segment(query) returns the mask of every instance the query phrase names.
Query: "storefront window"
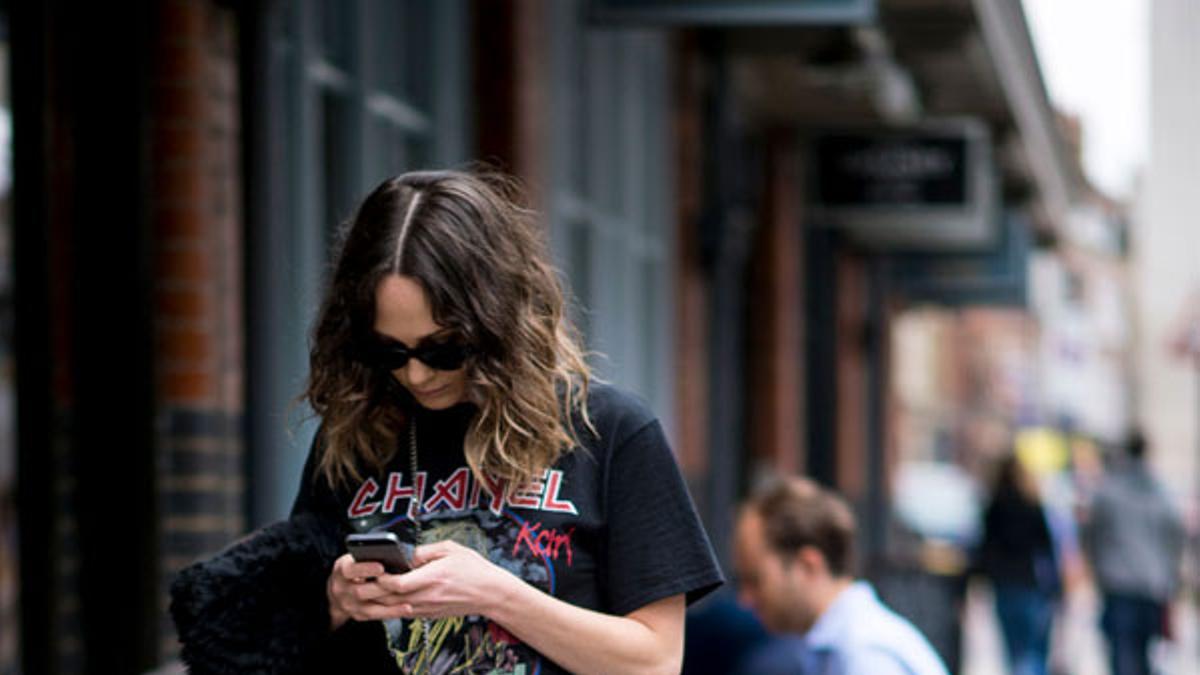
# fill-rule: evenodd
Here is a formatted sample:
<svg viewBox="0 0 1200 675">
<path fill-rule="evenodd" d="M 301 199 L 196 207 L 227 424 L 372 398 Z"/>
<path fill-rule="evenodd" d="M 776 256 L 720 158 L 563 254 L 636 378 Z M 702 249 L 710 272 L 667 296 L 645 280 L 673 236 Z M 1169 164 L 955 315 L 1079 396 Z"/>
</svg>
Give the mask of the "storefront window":
<svg viewBox="0 0 1200 675">
<path fill-rule="evenodd" d="M 469 77 L 467 5 L 461 0 L 373 0 L 351 3 L 307 0 L 273 4 L 267 16 L 270 28 L 269 85 L 260 104 L 269 112 L 262 155 L 273 158 L 263 196 L 271 220 L 253 231 L 251 248 L 259 252 L 250 264 L 251 313 L 277 317 L 251 325 L 250 385 L 253 523 L 263 524 L 288 513 L 315 423 L 292 404 L 307 369 L 306 336 L 338 227 L 352 215 L 354 205 L 383 179 L 408 170 L 460 165 L 471 142 L 467 100 Z M 281 256 L 290 261 L 287 267 L 277 264 Z"/>
</svg>

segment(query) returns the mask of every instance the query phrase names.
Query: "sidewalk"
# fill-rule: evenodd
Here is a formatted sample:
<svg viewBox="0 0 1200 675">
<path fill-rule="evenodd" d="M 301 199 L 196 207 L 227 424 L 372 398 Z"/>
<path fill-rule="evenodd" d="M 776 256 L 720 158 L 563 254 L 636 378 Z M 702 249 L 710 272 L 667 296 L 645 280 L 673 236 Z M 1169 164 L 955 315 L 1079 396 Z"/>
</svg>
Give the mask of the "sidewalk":
<svg viewBox="0 0 1200 675">
<path fill-rule="evenodd" d="M 1051 673 L 1055 675 L 1108 675 L 1104 640 L 1098 628 L 1100 601 L 1091 586 L 1082 586 L 1070 594 L 1063 610 L 1057 618 L 1052 639 Z M 968 590 L 964 611 L 963 636 L 963 675 L 1007 675 L 1002 639 L 994 612 L 991 588 L 985 583 L 973 583 Z M 1160 674 L 1165 675 L 1192 675 L 1200 672 L 1200 642 L 1197 635 L 1197 608 L 1189 603 L 1179 603 L 1175 608 L 1174 623 L 1177 637 L 1173 642 L 1159 643 L 1154 656 Z"/>
</svg>

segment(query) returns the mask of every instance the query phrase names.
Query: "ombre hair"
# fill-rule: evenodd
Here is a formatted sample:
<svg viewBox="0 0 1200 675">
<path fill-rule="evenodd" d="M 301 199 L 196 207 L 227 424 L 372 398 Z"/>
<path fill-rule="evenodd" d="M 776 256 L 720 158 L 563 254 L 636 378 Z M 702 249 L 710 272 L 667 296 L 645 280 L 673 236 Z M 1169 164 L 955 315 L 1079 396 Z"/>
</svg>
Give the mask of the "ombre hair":
<svg viewBox="0 0 1200 675">
<path fill-rule="evenodd" d="M 361 468 L 381 470 L 400 447 L 399 438 L 415 404 L 389 372 L 370 367 L 360 356 L 374 326 L 376 289 L 385 276 L 400 275 L 416 280 L 425 291 L 435 322 L 455 333 L 473 352 L 466 364 L 469 400 L 479 407 L 463 443 L 467 462 L 477 477 L 503 481 L 511 492 L 539 475 L 579 443 L 573 413 L 594 433 L 585 406 L 591 376 L 576 333 L 564 312 L 563 292 L 555 269 L 549 263 L 543 233 L 533 213 L 523 207 L 513 180 L 489 172 L 425 171 L 408 173 L 386 180 L 365 198 L 351 222 L 342 231 L 332 279 L 315 324 L 310 351 L 310 374 L 302 397 L 322 420 L 319 471 L 333 486 L 361 479 Z"/>
</svg>

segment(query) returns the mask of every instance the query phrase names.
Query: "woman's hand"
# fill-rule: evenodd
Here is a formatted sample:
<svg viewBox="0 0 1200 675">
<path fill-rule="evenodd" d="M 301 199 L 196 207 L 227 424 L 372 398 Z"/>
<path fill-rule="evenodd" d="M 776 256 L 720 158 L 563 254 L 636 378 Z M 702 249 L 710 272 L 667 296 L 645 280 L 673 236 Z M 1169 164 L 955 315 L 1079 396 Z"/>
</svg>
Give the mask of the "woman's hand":
<svg viewBox="0 0 1200 675">
<path fill-rule="evenodd" d="M 452 541 L 443 541 L 419 547 L 414 552 L 414 570 L 404 574 L 381 576 L 375 584 L 386 592 L 386 602 L 395 606 L 403 617 L 439 618 L 470 615 L 491 616 L 495 607 L 505 601 L 514 584 L 523 583 L 513 575 L 485 558 L 477 552 Z"/>
<path fill-rule="evenodd" d="M 329 600 L 331 628 L 336 629 L 350 619 L 358 621 L 377 620 L 404 616 L 397 606 L 403 602 L 380 584 L 384 579 L 401 575 L 385 575 L 383 565 L 375 562 L 355 562 L 351 555 L 345 554 L 337 559 L 328 578 L 326 591 Z"/>
<path fill-rule="evenodd" d="M 335 629 L 350 618 L 361 621 L 394 618 L 435 618 L 476 615 L 491 619 L 534 649 L 573 672 L 588 673 L 628 672 L 633 673 L 678 673 L 682 657 L 685 599 L 682 593 L 655 601 L 622 617 L 580 608 L 548 595 L 521 580 L 473 550 L 453 542 L 445 541 L 416 548 L 414 555 L 415 570 L 388 576 L 378 563 L 355 563 L 348 554 L 338 559 L 328 580 L 331 620 Z"/>
<path fill-rule="evenodd" d="M 418 548 L 414 554 L 414 570 L 403 574 L 385 574 L 381 564 L 373 562 L 357 562 L 347 553 L 336 560 L 327 582 L 331 627 L 335 630 L 351 618 L 357 621 L 381 620 L 392 618 L 435 618 L 472 615 L 489 615 L 498 602 L 503 602 L 503 595 L 517 578 L 489 561 L 475 551 L 451 541 L 444 541 Z"/>
</svg>

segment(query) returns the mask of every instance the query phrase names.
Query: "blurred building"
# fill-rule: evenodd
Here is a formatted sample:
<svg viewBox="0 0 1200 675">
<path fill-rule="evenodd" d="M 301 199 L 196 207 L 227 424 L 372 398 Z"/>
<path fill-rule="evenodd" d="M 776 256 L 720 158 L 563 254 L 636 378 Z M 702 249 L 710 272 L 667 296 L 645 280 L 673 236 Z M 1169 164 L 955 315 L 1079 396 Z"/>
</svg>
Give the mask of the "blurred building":
<svg viewBox="0 0 1200 675">
<path fill-rule="evenodd" d="M 1085 183 L 1078 200 L 1056 230 L 1053 245 L 1031 259 L 1031 310 L 1038 321 L 1037 419 L 1027 421 L 1089 439 L 1108 448 L 1120 446 L 1134 422 L 1134 296 L 1129 259 L 1129 207 L 1104 195 Z M 1082 167 L 1082 129 L 1077 118 L 1062 116 L 1061 122 L 1076 165 Z"/>
<path fill-rule="evenodd" d="M 1175 494 L 1195 496 L 1200 487 L 1200 361 L 1196 337 L 1200 321 L 1200 230 L 1196 223 L 1197 187 L 1200 183 L 1200 133 L 1194 123 L 1200 113 L 1200 87 L 1195 77 L 1200 60 L 1200 7 L 1186 0 L 1158 0 L 1150 5 L 1150 150 L 1146 171 L 1140 186 L 1132 232 L 1138 312 L 1135 323 L 1138 335 L 1138 412 L 1154 450 L 1152 459 Z"/>
<path fill-rule="evenodd" d="M 895 562 L 889 527 L 893 478 L 910 451 L 945 468 L 956 465 L 954 452 L 898 439 L 893 378 L 920 400 L 923 377 L 970 378 L 926 346 L 922 370 L 908 369 L 892 346 L 897 317 L 928 306 L 976 317 L 945 331 L 985 373 L 996 367 L 968 347 L 1000 325 L 1022 342 L 1029 303 L 1028 259 L 1037 242 L 1054 241 L 1078 202 L 1079 174 L 1050 108 L 1019 3 L 960 0 L 844 0 L 772 2 L 362 0 L 229 3 L 216 0 L 141 0 L 116 6 L 57 2 L 7 4 L 13 57 L 17 401 L 22 646 L 26 673 L 143 672 L 175 655 L 164 590 L 174 571 L 250 528 L 286 515 L 314 426 L 292 403 L 306 375 L 306 336 L 326 274 L 333 231 L 361 196 L 390 173 L 483 158 L 523 177 L 549 222 L 554 252 L 579 303 L 578 317 L 603 376 L 642 393 L 662 416 L 720 554 L 727 559 L 733 506 L 752 479 L 773 471 L 802 471 L 847 492 L 862 514 L 869 572 L 955 662 L 954 590 Z"/>
</svg>

